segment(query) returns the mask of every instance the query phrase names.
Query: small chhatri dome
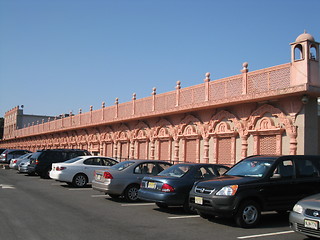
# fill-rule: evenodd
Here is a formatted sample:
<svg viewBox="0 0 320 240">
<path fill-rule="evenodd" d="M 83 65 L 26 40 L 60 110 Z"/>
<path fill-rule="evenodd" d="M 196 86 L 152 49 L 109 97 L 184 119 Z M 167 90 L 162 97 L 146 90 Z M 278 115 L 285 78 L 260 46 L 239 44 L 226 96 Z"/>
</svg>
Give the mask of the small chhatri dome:
<svg viewBox="0 0 320 240">
<path fill-rule="evenodd" d="M 304 32 L 304 33 L 299 35 L 296 40 L 296 42 L 299 42 L 307 40 L 312 41 L 314 42 L 315 40 L 313 36 L 305 31 Z"/>
</svg>

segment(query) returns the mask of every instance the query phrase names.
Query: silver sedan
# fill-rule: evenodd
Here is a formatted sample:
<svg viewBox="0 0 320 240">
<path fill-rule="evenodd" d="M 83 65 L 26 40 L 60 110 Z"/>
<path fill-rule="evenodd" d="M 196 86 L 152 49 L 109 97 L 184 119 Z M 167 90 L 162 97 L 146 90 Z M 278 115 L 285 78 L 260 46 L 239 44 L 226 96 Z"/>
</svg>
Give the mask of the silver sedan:
<svg viewBox="0 0 320 240">
<path fill-rule="evenodd" d="M 103 192 L 108 194 L 113 198 L 117 198 L 120 196 L 124 196 L 125 199 L 130 202 L 138 200 L 138 191 L 143 177 L 152 175 L 156 175 L 163 170 L 173 165 L 165 161 L 149 160 L 129 160 L 117 164 L 113 166 L 107 170 L 96 170 L 95 173 L 94 179 L 92 182 L 92 189 Z"/>
<path fill-rule="evenodd" d="M 310 237 L 320 238 L 320 225 L 319 227 L 320 219 L 320 194 L 317 194 L 310 196 L 301 200 L 294 206 L 293 210 L 290 214 L 289 220 L 290 222 L 290 226 L 294 231 Z"/>
</svg>

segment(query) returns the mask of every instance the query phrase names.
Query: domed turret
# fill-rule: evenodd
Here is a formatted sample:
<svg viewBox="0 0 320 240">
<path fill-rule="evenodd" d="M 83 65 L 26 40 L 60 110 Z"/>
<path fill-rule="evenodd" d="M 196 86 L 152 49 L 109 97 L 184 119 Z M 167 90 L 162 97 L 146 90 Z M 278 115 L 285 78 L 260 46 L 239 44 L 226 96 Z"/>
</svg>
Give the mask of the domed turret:
<svg viewBox="0 0 320 240">
<path fill-rule="evenodd" d="M 305 31 L 305 32 L 301 34 L 297 37 L 295 42 L 299 42 L 307 40 L 314 42 L 315 40 L 313 36 Z"/>
<path fill-rule="evenodd" d="M 313 86 L 320 87 L 320 82 L 319 59 L 319 43 L 315 41 L 314 37 L 310 34 L 305 31 L 296 38 L 295 43 L 291 43 L 291 61 L 292 65 L 291 84 L 294 85 L 308 84 L 309 86 Z"/>
</svg>

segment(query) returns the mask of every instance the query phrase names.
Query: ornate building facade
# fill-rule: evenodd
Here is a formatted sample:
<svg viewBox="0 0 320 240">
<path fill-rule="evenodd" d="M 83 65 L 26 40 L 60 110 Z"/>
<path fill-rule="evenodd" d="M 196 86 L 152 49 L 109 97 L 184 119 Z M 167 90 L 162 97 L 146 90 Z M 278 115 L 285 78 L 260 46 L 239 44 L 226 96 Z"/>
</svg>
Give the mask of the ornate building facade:
<svg viewBox="0 0 320 240">
<path fill-rule="evenodd" d="M 222 79 L 212 81 L 208 72 L 202 84 L 182 89 L 179 80 L 174 91 L 157 95 L 155 87 L 150 97 L 138 99 L 133 95 L 132 101 L 120 104 L 117 98 L 114 105 L 107 108 L 103 102 L 101 109 L 95 110 L 90 106 L 90 112 L 74 114 L 58 119 L 52 119 L 20 129 L 15 129 L 0 142 L 0 147 L 28 149 L 34 151 L 38 149 L 55 148 L 73 148 L 86 149 L 94 153 L 124 159 L 156 159 L 169 160 L 177 162 L 205 162 L 212 163 L 233 164 L 247 156 L 257 154 L 319 154 L 319 131 L 318 104 L 317 100 L 320 95 L 319 45 L 309 33 L 302 33 L 291 46 L 291 62 L 286 64 L 249 72 L 247 63 L 244 63 L 240 74 Z"/>
</svg>

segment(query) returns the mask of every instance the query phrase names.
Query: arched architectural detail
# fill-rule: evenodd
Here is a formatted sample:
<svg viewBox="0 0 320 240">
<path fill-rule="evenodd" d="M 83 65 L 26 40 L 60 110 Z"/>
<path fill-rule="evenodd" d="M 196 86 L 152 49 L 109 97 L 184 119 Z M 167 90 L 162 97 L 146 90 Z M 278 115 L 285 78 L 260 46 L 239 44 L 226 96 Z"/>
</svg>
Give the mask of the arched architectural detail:
<svg viewBox="0 0 320 240">
<path fill-rule="evenodd" d="M 181 142 L 181 147 L 182 147 L 181 152 L 182 156 L 184 156 L 183 161 L 188 162 L 200 162 L 200 140 L 201 136 L 200 132 L 199 127 L 202 123 L 199 119 L 194 116 L 190 114 L 185 117 L 185 118 L 181 120 L 180 124 L 177 126 L 178 130 L 178 135 Z M 180 151 L 180 149 L 177 150 Z"/>
<path fill-rule="evenodd" d="M 112 128 L 108 127 L 104 127 L 106 128 L 103 128 L 100 138 L 101 142 L 100 148 L 100 152 L 105 156 L 114 157 L 114 152 L 113 150 L 115 141 L 114 136 L 115 134 Z"/>
<path fill-rule="evenodd" d="M 236 138 L 238 135 L 243 136 L 244 130 L 242 125 L 235 115 L 225 110 L 221 110 L 216 114 L 212 117 L 209 123 L 209 134 L 213 139 L 213 162 L 216 163 L 229 164 L 233 165 L 236 161 Z M 247 142 L 246 138 L 242 138 L 242 154 L 246 155 Z"/>
<path fill-rule="evenodd" d="M 301 44 L 297 44 L 294 48 L 294 61 L 296 61 L 303 60 L 304 56 L 303 52 L 303 48 Z"/>
<path fill-rule="evenodd" d="M 173 124 L 166 119 L 165 118 L 161 118 L 155 125 L 156 126 L 152 128 L 153 132 L 153 136 L 151 139 L 151 150 L 150 154 L 151 159 L 166 160 L 171 160 L 172 158 L 172 144 L 173 140 L 172 133 L 174 131 L 174 127 Z"/>
<path fill-rule="evenodd" d="M 98 129 L 94 128 L 95 129 L 91 129 L 88 136 L 89 152 L 90 150 L 93 154 L 94 155 L 99 155 L 101 154 L 100 149 L 100 142 L 101 144 L 100 137 L 101 139 L 100 133 Z"/>
<path fill-rule="evenodd" d="M 284 130 L 290 138 L 290 154 L 296 154 L 297 146 L 297 141 L 296 139 L 297 135 L 296 126 L 293 125 L 293 121 L 291 116 L 285 115 L 280 109 L 268 104 L 264 104 L 251 114 L 248 121 L 248 125 L 249 133 L 254 136 L 254 154 L 282 154 L 282 135 Z M 267 112 L 271 114 L 271 118 L 266 116 Z M 279 123 L 274 123 L 276 119 Z"/>
<path fill-rule="evenodd" d="M 78 145 L 80 149 L 88 150 L 88 135 L 86 131 L 82 130 L 77 132 L 77 139 Z"/>
<path fill-rule="evenodd" d="M 188 132 L 185 132 L 185 128 L 188 126 L 197 126 L 201 124 L 201 121 L 193 115 L 190 114 L 188 115 L 180 121 L 180 124 L 178 126 L 178 131 L 179 135 L 183 136 L 183 135 Z M 199 135 L 198 130 L 199 129 L 192 128 L 194 129 L 190 129 L 190 127 L 188 131 L 192 130 L 190 131 L 195 132 L 193 131 L 197 132 L 193 134 Z M 191 132 L 187 133 L 190 134 L 190 133 Z"/>
<path fill-rule="evenodd" d="M 133 154 L 132 156 L 132 151 L 130 151 L 130 142 L 132 145 L 132 133 L 128 126 L 125 124 L 121 124 L 118 128 L 115 133 L 115 139 L 114 152 L 114 156 L 122 160 L 132 158 L 134 158 Z"/>
<path fill-rule="evenodd" d="M 131 143 L 131 147 L 130 152 L 131 150 L 131 156 L 134 156 L 134 158 L 141 159 L 148 159 L 149 157 L 149 153 L 148 151 L 151 132 L 150 128 L 145 122 L 141 121 L 139 121 L 137 125 L 134 127 L 133 134 L 133 142 Z"/>
</svg>

